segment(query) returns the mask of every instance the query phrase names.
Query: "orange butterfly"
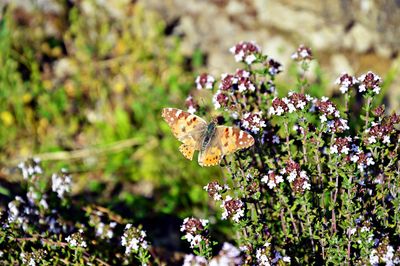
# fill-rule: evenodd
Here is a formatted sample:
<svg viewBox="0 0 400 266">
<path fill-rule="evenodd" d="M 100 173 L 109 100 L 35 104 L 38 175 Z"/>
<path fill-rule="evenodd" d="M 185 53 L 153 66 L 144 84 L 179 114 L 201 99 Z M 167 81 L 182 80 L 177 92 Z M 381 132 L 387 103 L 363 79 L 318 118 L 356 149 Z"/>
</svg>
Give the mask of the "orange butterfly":
<svg viewBox="0 0 400 266">
<path fill-rule="evenodd" d="M 171 128 L 174 135 L 177 139 L 183 143 L 179 148 L 181 152 L 187 159 L 192 160 L 193 156 L 195 150 L 199 150 L 198 162 L 200 166 L 212 166 L 220 164 L 220 162 L 223 156 L 234 152 L 238 150 L 250 147 L 254 144 L 254 138 L 249 134 L 237 128 L 224 126 L 217 126 L 216 122 L 207 123 L 206 121 L 199 117 L 182 110 L 174 108 L 164 108 L 162 112 L 162 116 Z"/>
</svg>

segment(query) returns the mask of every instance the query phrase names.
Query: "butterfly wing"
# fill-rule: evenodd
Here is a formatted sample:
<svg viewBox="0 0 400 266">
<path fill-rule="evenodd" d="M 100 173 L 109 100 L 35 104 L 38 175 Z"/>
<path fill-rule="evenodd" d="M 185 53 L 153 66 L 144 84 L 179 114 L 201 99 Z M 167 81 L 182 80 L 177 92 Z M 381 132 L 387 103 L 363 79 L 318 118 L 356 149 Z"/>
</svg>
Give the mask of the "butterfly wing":
<svg viewBox="0 0 400 266">
<path fill-rule="evenodd" d="M 247 148 L 255 144 L 254 138 L 248 133 L 239 129 L 239 128 L 223 126 L 218 126 L 216 132 L 216 137 L 220 139 L 221 142 L 222 152 L 224 155 L 232 153 L 238 150 Z"/>
<path fill-rule="evenodd" d="M 171 128 L 174 135 L 177 139 L 183 143 L 179 148 L 181 152 L 187 159 L 192 160 L 194 151 L 200 149 L 203 134 L 207 126 L 207 122 L 201 118 L 197 116 L 181 110 L 174 108 L 164 108 L 162 112 L 162 116 Z"/>
<path fill-rule="evenodd" d="M 237 128 L 224 126 L 218 126 L 215 133 L 208 146 L 204 150 L 200 152 L 198 159 L 199 165 L 204 166 L 212 166 L 220 164 L 221 160 L 223 156 L 234 152 L 238 150 L 250 147 L 254 144 L 254 138 L 250 134 L 243 131 Z"/>
</svg>

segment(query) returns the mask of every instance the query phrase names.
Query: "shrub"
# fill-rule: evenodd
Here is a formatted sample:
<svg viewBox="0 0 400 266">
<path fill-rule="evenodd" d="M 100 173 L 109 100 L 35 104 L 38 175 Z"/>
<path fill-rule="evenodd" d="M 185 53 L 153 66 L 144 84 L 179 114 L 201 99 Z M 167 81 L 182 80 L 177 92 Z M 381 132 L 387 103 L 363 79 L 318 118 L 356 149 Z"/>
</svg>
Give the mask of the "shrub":
<svg viewBox="0 0 400 266">
<path fill-rule="evenodd" d="M 381 78 L 371 71 L 357 78 L 345 73 L 336 80 L 343 97 L 335 99 L 325 97 L 318 98 L 308 94 L 310 84 L 305 77 L 313 56 L 309 48 L 301 45 L 292 57 L 299 65 L 298 82 L 285 97 L 278 97 L 274 78 L 283 70 L 281 64 L 261 53 L 261 49 L 253 42 L 242 42 L 230 49 L 237 61 L 244 64 L 232 74 L 223 74 L 211 102 L 228 124 L 233 124 L 251 133 L 256 141 L 255 145 L 246 151 L 238 152 L 224 161 L 223 166 L 227 171 L 226 182 L 222 184 L 216 181 L 210 182 L 205 188 L 209 195 L 222 209 L 222 219 L 232 220 L 236 234 L 235 241 L 242 253 L 242 262 L 246 265 L 321 264 L 376 265 L 382 263 L 389 265 L 400 263 L 399 176 L 400 165 L 398 159 L 400 140 L 399 127 L 400 115 L 386 113 L 384 106 L 374 106 L 374 100 L 381 90 Z M 186 229 L 186 238 L 199 256 L 210 260 L 209 248 L 212 244 L 207 235 L 197 230 L 195 235 Z M 187 102 L 189 111 L 196 111 L 201 114 L 210 113 L 210 105 L 201 106 L 191 95 Z M 204 73 L 197 79 L 200 89 L 215 79 Z M 188 257 L 188 265 L 202 263 L 200 258 Z M 360 103 L 363 107 L 361 114 L 356 108 Z"/>
</svg>

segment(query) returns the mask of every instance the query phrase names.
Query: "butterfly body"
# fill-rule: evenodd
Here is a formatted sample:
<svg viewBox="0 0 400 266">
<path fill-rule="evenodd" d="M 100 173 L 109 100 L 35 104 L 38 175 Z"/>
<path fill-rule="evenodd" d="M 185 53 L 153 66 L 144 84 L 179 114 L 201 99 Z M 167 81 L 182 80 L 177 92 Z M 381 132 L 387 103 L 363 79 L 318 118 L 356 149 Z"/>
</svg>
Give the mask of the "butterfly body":
<svg viewBox="0 0 400 266">
<path fill-rule="evenodd" d="M 216 123 L 214 122 L 212 122 L 207 125 L 207 128 L 204 134 L 204 136 L 201 145 L 201 151 L 204 151 L 210 143 L 210 142 L 215 135 L 216 129 Z"/>
<path fill-rule="evenodd" d="M 219 164 L 223 156 L 251 146 L 254 144 L 254 138 L 248 133 L 237 128 L 224 126 L 218 126 L 215 121 L 209 123 L 197 116 L 175 108 L 163 108 L 162 116 L 171 128 L 173 133 L 177 139 L 183 143 L 179 148 L 181 152 L 187 159 L 192 160 L 195 151 L 198 150 L 199 154 L 198 161 L 201 166 L 211 166 Z"/>
</svg>

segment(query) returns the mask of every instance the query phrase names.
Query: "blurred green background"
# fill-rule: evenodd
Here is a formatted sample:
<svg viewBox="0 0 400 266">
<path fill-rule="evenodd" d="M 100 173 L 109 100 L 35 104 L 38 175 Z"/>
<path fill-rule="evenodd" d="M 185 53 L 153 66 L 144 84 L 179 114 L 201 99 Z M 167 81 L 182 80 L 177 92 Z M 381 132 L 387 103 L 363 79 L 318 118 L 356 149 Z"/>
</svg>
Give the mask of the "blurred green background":
<svg viewBox="0 0 400 266">
<path fill-rule="evenodd" d="M 26 9 L 10 4 L 3 9 L 0 27 L 0 164 L 3 179 L 10 181 L 21 179 L 15 168 L 19 161 L 32 156 L 39 157 L 48 176 L 62 167 L 66 168 L 74 175 L 74 193 L 100 193 L 97 203 L 111 205 L 115 202 L 126 202 L 131 206 L 135 206 L 135 218 L 149 217 L 149 212 L 171 214 L 181 217 L 198 213 L 202 216 L 208 212 L 207 193 L 201 189 L 208 181 L 222 176 L 219 169 L 201 168 L 194 162 L 187 161 L 178 151 L 179 143 L 173 137 L 167 125 L 161 118 L 161 108 L 171 106 L 182 108 L 189 90 L 193 88 L 195 75 L 203 65 L 202 55 L 197 53 L 191 57 L 181 56 L 179 38 L 172 36 L 166 37 L 165 25 L 156 13 L 144 10 L 140 4 L 128 3 L 118 17 L 112 16 L 109 10 L 91 1 L 72 4 L 65 2 L 62 6 L 61 16 L 51 16 L 39 8 Z"/>
</svg>

